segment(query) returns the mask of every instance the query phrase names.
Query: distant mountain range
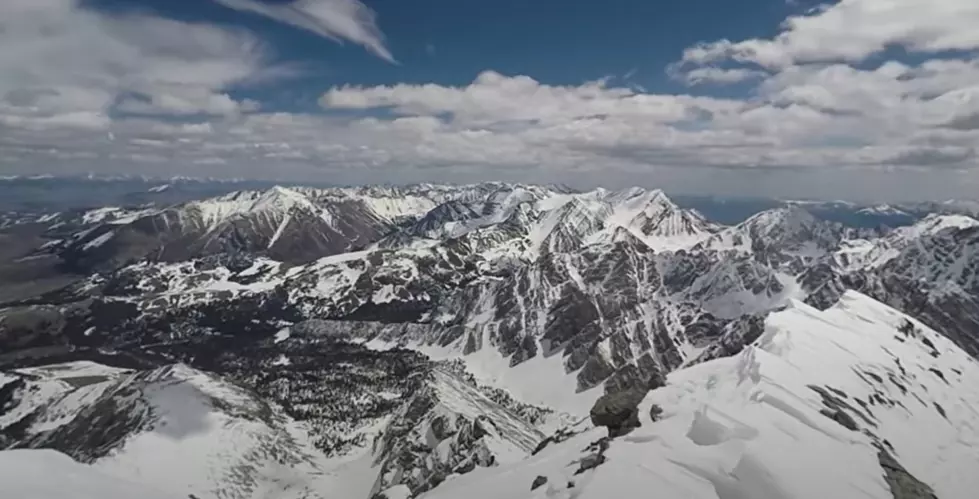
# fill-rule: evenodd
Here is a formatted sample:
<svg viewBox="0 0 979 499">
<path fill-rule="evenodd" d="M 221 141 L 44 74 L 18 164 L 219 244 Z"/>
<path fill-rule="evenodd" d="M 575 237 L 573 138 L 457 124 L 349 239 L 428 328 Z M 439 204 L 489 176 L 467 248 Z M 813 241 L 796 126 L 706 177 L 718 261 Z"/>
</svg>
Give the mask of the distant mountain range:
<svg viewBox="0 0 979 499">
<path fill-rule="evenodd" d="M 284 184 L 263 180 L 180 177 L 165 178 L 121 175 L 107 176 L 94 175 L 74 176 L 35 175 L 31 176 L 0 176 L 0 217 L 6 212 L 9 219 L 11 212 L 47 214 L 58 211 L 72 211 L 107 206 L 135 207 L 150 204 L 160 207 L 216 196 L 242 190 L 265 190 L 276 186 L 329 188 L 338 186 L 327 183 Z M 955 200 L 928 202 L 902 202 L 886 204 L 863 204 L 844 201 L 786 200 L 771 198 L 730 198 L 711 196 L 671 195 L 671 199 L 680 207 L 696 210 L 712 222 L 731 225 L 738 223 L 758 212 L 787 205 L 801 205 L 817 217 L 854 226 L 867 227 L 908 225 L 930 213 L 961 214 L 979 217 L 979 200 Z M 573 190 L 566 187 L 559 187 L 564 190 Z M 0 227 L 5 222 L 0 218 Z"/>
</svg>

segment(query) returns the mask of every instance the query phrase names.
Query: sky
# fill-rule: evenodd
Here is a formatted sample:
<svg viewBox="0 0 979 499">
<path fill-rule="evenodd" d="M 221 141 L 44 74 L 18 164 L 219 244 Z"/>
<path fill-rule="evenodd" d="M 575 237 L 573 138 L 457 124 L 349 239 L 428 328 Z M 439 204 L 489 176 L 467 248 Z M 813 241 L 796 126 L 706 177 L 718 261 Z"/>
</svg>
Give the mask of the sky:
<svg viewBox="0 0 979 499">
<path fill-rule="evenodd" d="M 116 174 L 250 178 L 347 184 L 504 181 L 566 184 L 580 188 L 642 186 L 686 194 L 876 200 L 979 199 L 979 3 L 974 0 L 690 0 L 679 2 L 640 0 L 218 0 L 0 0 L 0 174 Z"/>
</svg>

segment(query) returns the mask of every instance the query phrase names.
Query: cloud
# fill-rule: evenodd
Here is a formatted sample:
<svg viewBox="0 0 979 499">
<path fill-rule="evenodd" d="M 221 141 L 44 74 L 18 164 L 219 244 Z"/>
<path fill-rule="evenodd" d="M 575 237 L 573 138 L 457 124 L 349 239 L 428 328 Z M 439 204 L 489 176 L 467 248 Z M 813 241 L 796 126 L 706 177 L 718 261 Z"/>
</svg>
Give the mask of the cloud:
<svg viewBox="0 0 979 499">
<path fill-rule="evenodd" d="M 940 147 L 920 148 L 897 152 L 892 156 L 882 161 L 883 164 L 905 164 L 925 166 L 935 166 L 958 165 L 969 160 L 975 159 L 976 155 L 975 149 L 971 147 L 958 147 L 948 146 L 946 147 Z"/>
<path fill-rule="evenodd" d="M 375 12 L 359 0 L 293 0 L 288 3 L 267 3 L 260 0 L 213 0 L 235 10 L 250 12 L 287 24 L 336 41 L 347 40 L 361 45 L 379 57 L 390 62 L 396 61 L 385 45 L 383 34 L 377 26 Z"/>
<path fill-rule="evenodd" d="M 224 89 L 277 70 L 269 65 L 267 48 L 257 39 L 245 32 L 203 24 L 188 23 L 139 14 L 110 16 L 83 9 L 77 0 L 6 0 L 0 4 L 0 93 L 0 117 L 7 126 L 36 127 L 64 123 L 106 126 L 110 113 L 139 107 L 139 112 L 171 114 L 227 114 L 237 112 L 241 104 L 230 98 Z"/>
<path fill-rule="evenodd" d="M 979 32 L 975 28 L 979 20 L 979 4 L 973 0 L 842 0 L 837 3 L 812 9 L 808 14 L 790 17 L 783 22 L 781 32 L 773 39 L 752 39 L 736 42 L 725 40 L 699 44 L 684 51 L 681 63 L 696 67 L 721 61 L 748 63 L 775 70 L 802 63 L 821 62 L 860 62 L 893 46 L 902 47 L 911 52 L 930 54 L 955 50 L 967 51 L 979 48 Z"/>
<path fill-rule="evenodd" d="M 974 113 L 960 116 L 954 118 L 943 126 L 951 129 L 967 131 L 979 129 L 979 113 Z"/>
<path fill-rule="evenodd" d="M 479 126 L 532 123 L 544 126 L 564 123 L 570 120 L 611 116 L 620 117 L 631 116 L 657 122 L 681 121 L 692 118 L 698 109 L 714 112 L 727 112 L 741 107 L 740 103 L 720 99 L 640 93 L 628 88 L 609 87 L 606 81 L 588 82 L 578 86 L 557 86 L 542 84 L 527 76 L 506 76 L 493 71 L 484 71 L 470 85 L 463 87 L 450 87 L 431 84 L 366 87 L 346 86 L 331 89 L 321 97 L 320 104 L 328 109 L 364 110 L 386 108 L 399 115 L 439 116 L 445 114 L 451 115 L 454 125 Z"/>
<path fill-rule="evenodd" d="M 709 43 L 689 48 L 670 74 L 697 87 L 698 94 L 648 92 L 624 78 L 556 85 L 523 75 L 485 70 L 467 84 L 341 85 L 323 89 L 316 109 L 280 111 L 273 101 L 258 102 L 237 98 L 235 88 L 287 77 L 290 70 L 274 64 L 272 50 L 253 34 L 224 26 L 168 20 L 147 14 L 118 16 L 85 9 L 70 0 L 4 0 L 0 2 L 0 156 L 2 173 L 125 171 L 130 173 L 332 180 L 341 183 L 508 180 L 616 187 L 638 184 L 697 193 L 891 199 L 972 196 L 979 187 L 979 125 L 979 59 L 971 52 L 891 59 L 878 48 L 914 39 L 922 47 L 969 43 L 954 23 L 932 37 L 901 35 L 901 30 L 919 30 L 915 23 L 892 21 L 886 36 L 858 33 L 860 44 L 838 50 L 832 29 L 826 34 L 796 19 L 787 23 L 783 34 L 772 39 Z M 848 26 L 864 26 L 866 10 L 921 7 L 911 0 L 847 0 L 803 16 L 831 26 L 822 15 Z M 959 7 L 964 18 L 975 9 L 956 0 L 928 3 L 939 14 Z M 737 85 L 721 97 L 703 95 L 728 83 Z M 313 4 L 265 5 L 279 13 Z M 814 56 L 807 44 L 828 53 Z M 333 37 L 358 41 L 333 30 Z M 843 58 L 832 51 L 854 51 Z"/>
</svg>

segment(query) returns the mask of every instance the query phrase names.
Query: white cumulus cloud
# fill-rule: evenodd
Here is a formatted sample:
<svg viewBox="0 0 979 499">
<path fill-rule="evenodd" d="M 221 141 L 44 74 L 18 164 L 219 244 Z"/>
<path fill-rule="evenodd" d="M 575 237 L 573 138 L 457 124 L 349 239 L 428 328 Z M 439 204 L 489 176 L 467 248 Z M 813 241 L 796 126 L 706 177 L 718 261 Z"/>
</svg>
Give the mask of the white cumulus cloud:
<svg viewBox="0 0 979 499">
<path fill-rule="evenodd" d="M 707 42 L 687 49 L 668 75 L 694 86 L 689 93 L 655 93 L 613 78 L 557 86 L 523 75 L 484 70 L 468 84 L 338 85 L 323 89 L 316 107 L 283 112 L 273 102 L 242 99 L 234 88 L 258 81 L 275 82 L 290 71 L 273 63 L 276 54 L 256 34 L 213 24 L 180 22 L 146 14 L 108 14 L 84 8 L 75 0 L 1 0 L 0 13 L 0 173 L 127 171 L 133 173 L 329 179 L 338 182 L 477 181 L 491 179 L 615 186 L 638 184 L 698 193 L 883 199 L 949 198 L 979 193 L 979 62 L 976 30 L 978 2 L 955 0 L 847 0 L 787 20 L 781 33 L 770 39 Z M 383 58 L 391 59 L 370 10 L 355 1 L 303 1 L 273 5 L 246 0 L 215 0 L 238 10 L 249 11 L 328 37 L 361 44 Z M 895 45 L 917 54 L 914 58 L 890 56 Z M 712 98 L 708 92 L 731 84 L 738 90 Z"/>
<path fill-rule="evenodd" d="M 781 32 L 773 39 L 750 39 L 736 42 L 721 40 L 697 45 L 686 50 L 682 61 L 696 66 L 726 60 L 756 64 L 765 68 L 778 69 L 800 63 L 841 61 L 859 62 L 892 46 L 900 46 L 912 52 L 931 53 L 953 50 L 973 50 L 979 48 L 979 32 L 975 28 L 979 22 L 979 3 L 972 0 L 841 0 L 835 4 L 818 7 L 803 15 L 790 17 L 784 21 Z"/>
</svg>

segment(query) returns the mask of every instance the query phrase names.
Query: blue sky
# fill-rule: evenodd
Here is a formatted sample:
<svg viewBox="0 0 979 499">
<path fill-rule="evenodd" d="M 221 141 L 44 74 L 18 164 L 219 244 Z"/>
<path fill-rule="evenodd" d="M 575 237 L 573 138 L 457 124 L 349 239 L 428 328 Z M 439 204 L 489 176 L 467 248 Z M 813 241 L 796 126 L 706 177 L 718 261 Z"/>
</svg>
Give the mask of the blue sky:
<svg viewBox="0 0 979 499">
<path fill-rule="evenodd" d="M 3 0 L 0 11 L 0 174 L 97 172 L 311 179 L 349 183 L 506 180 L 616 187 L 637 184 L 687 193 L 881 199 L 965 197 L 979 191 L 979 57 L 979 4 L 971 0 L 787 0 L 653 2 L 636 0 L 587 1 L 355 0 Z"/>
<path fill-rule="evenodd" d="M 745 3 L 716 0 L 691 0 L 683 2 L 654 2 L 634 0 L 616 0 L 606 3 L 584 0 L 502 0 L 495 2 L 436 0 L 368 0 L 363 3 L 377 14 L 377 25 L 397 63 L 391 64 L 353 43 L 339 43 L 253 13 L 237 11 L 217 3 L 195 0 L 90 0 L 87 5 L 106 12 L 148 10 L 172 18 L 195 22 L 206 21 L 255 30 L 274 48 L 276 60 L 300 66 L 304 72 L 284 84 L 245 88 L 238 93 L 293 110 L 315 101 L 326 87 L 345 84 L 386 85 L 401 83 L 466 85 L 487 68 L 507 75 L 528 75 L 545 84 L 573 85 L 609 77 L 618 84 L 637 85 L 651 92 L 677 92 L 690 91 L 666 75 L 666 68 L 680 57 L 684 49 L 701 41 L 724 38 L 739 39 L 775 34 L 777 25 L 790 14 L 806 11 L 804 3 L 787 3 L 783 0 L 760 0 Z M 700 93 L 732 93 L 731 89 L 715 87 L 695 90 Z M 268 5 L 289 4 L 287 0 L 265 1 Z"/>
<path fill-rule="evenodd" d="M 773 35 L 778 24 L 791 13 L 805 11 L 804 5 L 777 0 L 734 2 L 719 0 L 690 0 L 685 2 L 564 0 L 499 0 L 493 3 L 470 0 L 367 0 L 363 3 L 377 13 L 377 24 L 398 64 L 389 64 L 357 46 L 335 42 L 250 13 L 238 12 L 213 2 L 194 0 L 91 0 L 88 5 L 108 11 L 150 9 L 162 15 L 189 21 L 205 21 L 244 26 L 262 34 L 275 48 L 279 59 L 309 66 L 317 87 L 348 83 L 371 85 L 407 82 L 465 85 L 488 67 L 505 74 L 527 74 L 544 83 L 575 84 L 608 76 L 622 76 L 634 71 L 633 80 L 655 91 L 679 91 L 680 86 L 666 78 L 664 69 L 681 55 L 685 48 L 700 41 L 724 38 L 738 39 Z M 286 0 L 264 1 L 265 4 L 289 4 Z"/>
</svg>

